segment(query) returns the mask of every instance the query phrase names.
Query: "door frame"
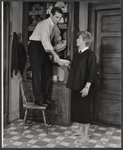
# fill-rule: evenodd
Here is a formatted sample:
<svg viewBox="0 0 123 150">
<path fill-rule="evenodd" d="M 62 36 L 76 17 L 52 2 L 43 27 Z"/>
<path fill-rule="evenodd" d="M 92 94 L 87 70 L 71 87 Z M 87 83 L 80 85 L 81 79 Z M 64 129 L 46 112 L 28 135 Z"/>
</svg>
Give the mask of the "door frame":
<svg viewBox="0 0 123 150">
<path fill-rule="evenodd" d="M 121 8 L 121 3 L 120 1 L 118 2 L 90 2 L 88 6 L 88 29 L 92 34 L 94 39 L 91 46 L 91 50 L 97 55 L 98 51 L 96 49 L 96 40 L 97 42 L 96 37 L 97 39 L 96 34 L 96 29 L 97 11 L 104 10 L 112 10 Z M 97 122 L 98 117 L 97 119 L 98 106 L 97 108 L 98 104 L 99 94 L 98 94 L 100 92 L 96 91 L 97 92 L 97 95 L 95 92 L 96 97 L 95 95 L 94 100 L 91 101 L 91 117 L 92 123 L 97 123 L 99 124 L 98 120 Z M 97 68 L 99 68 L 99 66 L 98 59 L 100 58 L 97 58 Z M 99 73 L 97 69 L 97 74 L 99 77 Z M 98 88 L 99 86 L 99 81 L 98 83 Z"/>
<path fill-rule="evenodd" d="M 3 5 L 4 8 L 3 13 L 4 13 L 3 16 L 3 28 L 4 32 L 3 39 L 3 65 L 2 63 L 3 67 L 3 82 L 4 80 L 3 87 L 3 102 L 2 100 L 3 106 L 3 119 L 4 123 L 3 121 L 4 124 L 2 125 L 7 126 L 5 125 L 9 124 L 9 78 L 10 74 L 9 71 L 10 65 L 9 61 L 10 51 L 9 46 L 10 48 L 9 41 L 10 41 L 9 36 L 9 32 L 10 24 L 9 26 L 10 16 L 10 2 L 4 2 Z"/>
</svg>

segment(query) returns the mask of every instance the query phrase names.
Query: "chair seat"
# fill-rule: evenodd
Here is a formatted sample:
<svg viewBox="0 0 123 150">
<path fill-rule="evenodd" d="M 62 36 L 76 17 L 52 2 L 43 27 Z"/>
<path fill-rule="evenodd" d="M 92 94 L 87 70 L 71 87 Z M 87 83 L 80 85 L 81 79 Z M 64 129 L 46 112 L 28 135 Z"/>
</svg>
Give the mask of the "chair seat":
<svg viewBox="0 0 123 150">
<path fill-rule="evenodd" d="M 48 107 L 44 106 L 40 106 L 33 103 L 35 102 L 28 102 L 27 104 L 23 104 L 23 108 L 24 107 L 28 109 L 42 109 L 44 110 Z"/>
</svg>

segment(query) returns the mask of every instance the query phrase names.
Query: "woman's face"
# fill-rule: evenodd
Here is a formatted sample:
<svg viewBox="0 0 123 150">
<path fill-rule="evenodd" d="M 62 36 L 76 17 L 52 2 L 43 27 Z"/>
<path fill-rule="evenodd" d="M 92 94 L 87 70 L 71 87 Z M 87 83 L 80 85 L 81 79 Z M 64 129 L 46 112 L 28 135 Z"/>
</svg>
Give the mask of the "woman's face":
<svg viewBox="0 0 123 150">
<path fill-rule="evenodd" d="M 76 45 L 79 46 L 85 46 L 85 42 L 82 37 L 82 35 L 79 35 L 79 36 L 76 41 L 77 42 Z"/>
</svg>

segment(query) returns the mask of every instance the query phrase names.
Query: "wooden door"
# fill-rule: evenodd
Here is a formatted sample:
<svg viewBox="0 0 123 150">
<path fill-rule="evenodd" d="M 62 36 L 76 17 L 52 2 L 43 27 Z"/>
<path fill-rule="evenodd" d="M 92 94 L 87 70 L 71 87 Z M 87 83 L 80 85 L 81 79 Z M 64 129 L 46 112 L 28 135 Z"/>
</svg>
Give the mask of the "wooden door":
<svg viewBox="0 0 123 150">
<path fill-rule="evenodd" d="M 98 96 L 95 102 L 95 109 L 96 107 L 95 114 L 95 119 L 99 122 L 112 125 L 121 125 L 121 12 L 120 8 L 112 9 L 104 9 L 104 7 L 103 6 L 103 10 L 99 10 L 95 12 L 95 42 L 93 46 L 97 58 L 98 70 L 97 74 L 98 74 L 98 86 L 99 91 L 98 92 Z"/>
</svg>

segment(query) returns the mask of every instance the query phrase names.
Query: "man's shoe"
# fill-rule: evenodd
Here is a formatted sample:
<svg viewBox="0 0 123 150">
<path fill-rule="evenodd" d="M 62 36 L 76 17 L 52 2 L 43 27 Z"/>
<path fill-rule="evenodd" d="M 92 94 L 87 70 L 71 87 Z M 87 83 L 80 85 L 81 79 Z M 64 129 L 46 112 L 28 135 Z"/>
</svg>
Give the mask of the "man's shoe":
<svg viewBox="0 0 123 150">
<path fill-rule="evenodd" d="M 49 105 L 44 102 L 35 102 L 36 105 L 43 106 L 47 107 Z"/>
</svg>

